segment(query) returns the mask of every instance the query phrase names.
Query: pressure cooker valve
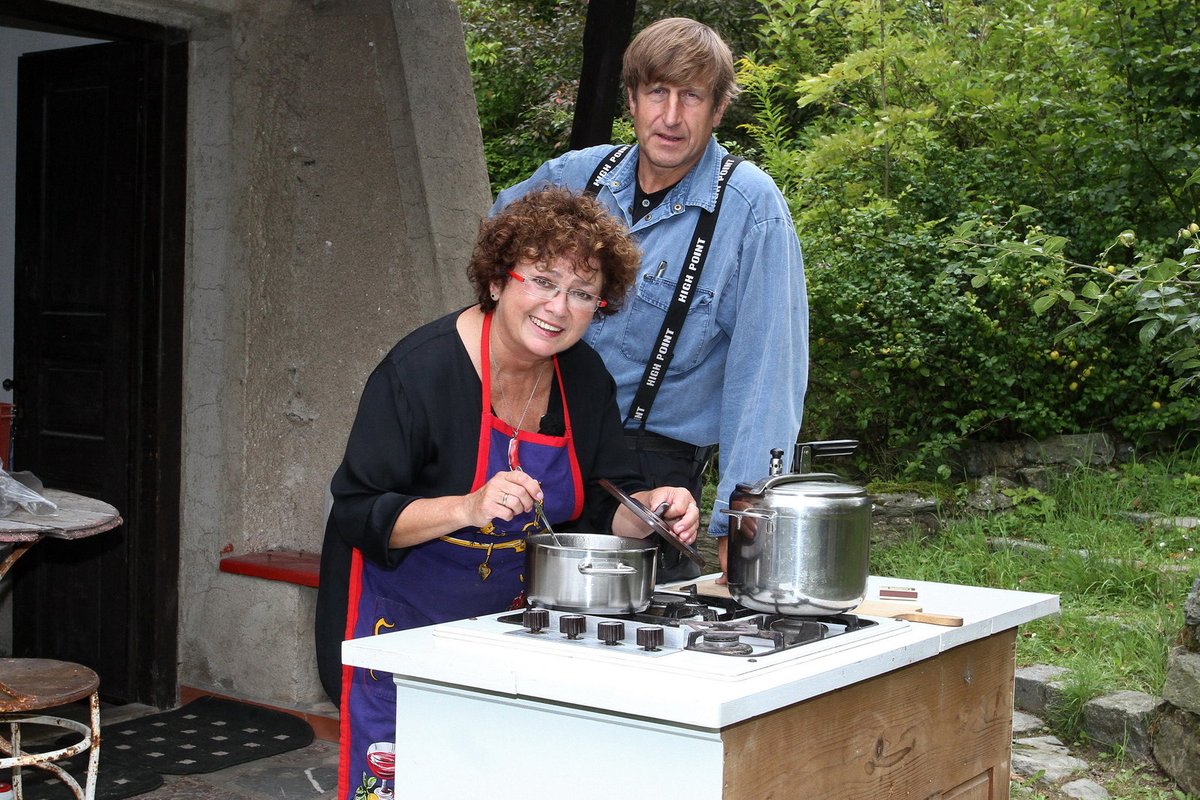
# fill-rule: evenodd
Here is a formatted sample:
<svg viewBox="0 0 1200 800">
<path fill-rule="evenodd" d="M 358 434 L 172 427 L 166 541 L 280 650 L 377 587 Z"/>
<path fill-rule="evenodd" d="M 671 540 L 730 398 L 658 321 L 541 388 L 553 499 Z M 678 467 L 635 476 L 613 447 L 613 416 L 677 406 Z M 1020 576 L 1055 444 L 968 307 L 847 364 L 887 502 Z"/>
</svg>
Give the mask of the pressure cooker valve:
<svg viewBox="0 0 1200 800">
<path fill-rule="evenodd" d="M 769 468 L 769 476 L 780 476 L 783 472 L 783 464 L 782 460 L 784 452 L 782 449 L 774 448 L 770 451 L 771 458 Z"/>
<path fill-rule="evenodd" d="M 636 630 L 636 640 L 639 647 L 649 652 L 658 651 L 664 643 L 665 637 L 664 627 L 657 625 L 640 627 Z"/>
<path fill-rule="evenodd" d="M 586 619 L 583 615 L 575 614 L 568 614 L 560 617 L 560 632 L 565 635 L 567 639 L 575 640 L 581 638 L 586 629 Z"/>
<path fill-rule="evenodd" d="M 618 645 L 625 637 L 624 623 L 620 621 L 610 620 L 598 622 L 597 629 L 597 635 L 599 640 L 610 646 Z"/>
<path fill-rule="evenodd" d="M 541 633 L 549 624 L 549 614 L 548 610 L 541 608 L 528 608 L 523 612 L 522 619 L 522 625 L 532 633 Z"/>
</svg>

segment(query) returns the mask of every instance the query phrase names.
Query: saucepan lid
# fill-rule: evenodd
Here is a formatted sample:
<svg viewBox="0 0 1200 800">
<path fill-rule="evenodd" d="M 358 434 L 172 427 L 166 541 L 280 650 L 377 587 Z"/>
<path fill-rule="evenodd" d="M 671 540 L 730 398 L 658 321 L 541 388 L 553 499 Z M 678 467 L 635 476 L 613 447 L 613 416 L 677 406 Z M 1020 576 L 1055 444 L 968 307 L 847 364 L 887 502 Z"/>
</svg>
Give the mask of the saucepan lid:
<svg viewBox="0 0 1200 800">
<path fill-rule="evenodd" d="M 625 492 L 607 479 L 601 478 L 598 483 L 630 510 L 654 532 L 660 534 L 661 538 L 702 569 L 706 566 L 706 561 L 696 548 L 681 541 L 661 517 L 657 515 L 635 498 Z"/>
</svg>

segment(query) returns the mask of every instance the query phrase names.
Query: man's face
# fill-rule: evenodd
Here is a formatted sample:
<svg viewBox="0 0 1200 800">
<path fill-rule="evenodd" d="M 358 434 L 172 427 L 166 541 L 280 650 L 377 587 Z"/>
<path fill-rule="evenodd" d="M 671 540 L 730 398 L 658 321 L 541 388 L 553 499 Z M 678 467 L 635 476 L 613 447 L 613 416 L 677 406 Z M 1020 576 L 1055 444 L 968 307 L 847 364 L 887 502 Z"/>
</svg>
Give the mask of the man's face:
<svg viewBox="0 0 1200 800">
<path fill-rule="evenodd" d="M 660 82 L 650 82 L 628 92 L 629 105 L 640 150 L 638 175 L 643 191 L 652 192 L 678 182 L 699 161 L 711 137 L 713 129 L 719 124 L 727 105 L 727 99 L 716 102 L 710 89 L 700 86 L 684 86 Z"/>
</svg>

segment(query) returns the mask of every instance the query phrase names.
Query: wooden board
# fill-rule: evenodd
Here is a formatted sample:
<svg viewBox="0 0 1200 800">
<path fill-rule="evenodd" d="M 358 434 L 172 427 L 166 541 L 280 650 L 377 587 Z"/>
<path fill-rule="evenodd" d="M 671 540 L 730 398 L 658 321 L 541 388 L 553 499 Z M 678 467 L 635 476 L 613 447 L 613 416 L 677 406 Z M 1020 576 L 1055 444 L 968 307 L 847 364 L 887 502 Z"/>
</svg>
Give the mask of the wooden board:
<svg viewBox="0 0 1200 800">
<path fill-rule="evenodd" d="M 850 613 L 868 616 L 892 618 L 902 614 L 922 611 L 922 606 L 918 601 L 895 600 L 876 600 L 866 599 Z"/>
<path fill-rule="evenodd" d="M 923 613 L 923 606 L 916 600 L 867 599 L 848 613 L 875 617 L 908 619 L 912 621 L 947 626 L 962 626 L 962 617 L 952 615 Z M 716 584 L 714 579 L 696 582 L 696 592 L 701 597 L 730 598 L 728 586 Z"/>
<path fill-rule="evenodd" d="M 695 583 L 698 595 L 714 597 L 729 598 L 730 596 L 727 586 L 716 584 L 715 579 L 709 579 L 711 580 L 699 581 Z"/>
<path fill-rule="evenodd" d="M 898 600 L 868 600 L 864 601 L 856 608 L 851 613 L 880 617 L 893 617 L 900 613 L 922 611 L 922 605 L 916 601 Z M 727 586 L 718 584 L 712 579 L 695 582 L 697 594 L 701 596 L 729 598 L 730 594 Z"/>
</svg>

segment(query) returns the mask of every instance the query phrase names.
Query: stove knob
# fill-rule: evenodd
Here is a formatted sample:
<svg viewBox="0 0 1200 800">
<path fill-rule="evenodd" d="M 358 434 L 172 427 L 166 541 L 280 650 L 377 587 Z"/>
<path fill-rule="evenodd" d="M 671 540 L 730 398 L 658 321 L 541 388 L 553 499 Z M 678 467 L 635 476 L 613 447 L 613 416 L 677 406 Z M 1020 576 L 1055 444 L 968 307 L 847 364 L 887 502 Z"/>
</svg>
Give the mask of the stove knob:
<svg viewBox="0 0 1200 800">
<path fill-rule="evenodd" d="M 647 626 L 638 628 L 636 632 L 637 645 L 647 651 L 656 651 L 660 649 L 664 642 L 665 638 L 665 632 L 663 626 Z"/>
<path fill-rule="evenodd" d="M 549 624 L 549 613 L 546 609 L 540 608 L 528 608 L 523 612 L 522 619 L 522 625 L 532 633 L 541 633 Z"/>
<path fill-rule="evenodd" d="M 610 620 L 599 622 L 597 626 L 597 635 L 598 639 L 608 645 L 613 646 L 618 644 L 625 638 L 624 623 L 620 621 Z"/>
<path fill-rule="evenodd" d="M 586 632 L 586 619 L 583 615 L 573 614 L 560 616 L 560 632 L 568 638 L 573 640 L 578 639 Z"/>
</svg>

